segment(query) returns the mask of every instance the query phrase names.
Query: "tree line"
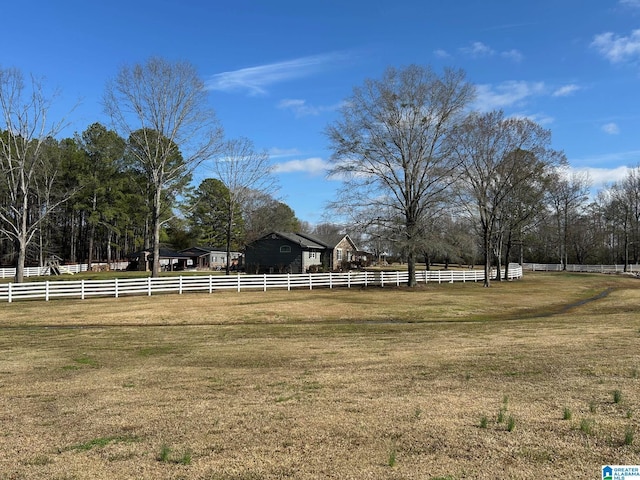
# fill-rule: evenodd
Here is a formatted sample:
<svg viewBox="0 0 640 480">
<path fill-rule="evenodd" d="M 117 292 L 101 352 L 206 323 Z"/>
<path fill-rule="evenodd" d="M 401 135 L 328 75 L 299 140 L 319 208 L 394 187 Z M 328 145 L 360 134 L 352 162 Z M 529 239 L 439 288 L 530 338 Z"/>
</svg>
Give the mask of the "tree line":
<svg viewBox="0 0 640 480">
<path fill-rule="evenodd" d="M 64 121 L 51 123 L 48 118 L 53 97 L 47 95 L 41 81 L 33 77 L 28 80 L 17 69 L 0 69 L 0 144 L 0 262 L 16 265 L 16 282 L 23 281 L 25 264 L 43 264 L 48 257 L 55 255 L 69 262 L 122 260 L 133 252 L 144 249 L 152 252 L 152 276 L 160 272 L 159 250 L 162 243 L 184 246 L 188 243 L 215 242 L 216 247 L 236 248 L 260 234 L 267 227 L 297 228 L 297 220 L 291 209 L 274 198 L 276 187 L 266 153 L 257 151 L 249 139 L 226 139 L 213 110 L 209 109 L 204 85 L 192 65 L 185 62 L 169 62 L 161 58 L 152 58 L 144 63 L 124 67 L 107 83 L 103 100 L 105 111 L 112 120 L 113 129 L 96 122 L 71 138 L 57 139 L 65 125 Z M 203 166 L 212 178 L 205 179 L 196 190 L 191 187 L 194 171 Z M 222 233 L 223 239 L 212 236 L 212 229 Z"/>
<path fill-rule="evenodd" d="M 563 152 L 552 148 L 551 132 L 528 118 L 507 117 L 502 111 L 474 112 L 471 107 L 476 92 L 462 70 L 446 69 L 440 74 L 427 67 L 412 65 L 403 69 L 388 68 L 380 78 L 367 80 L 346 99 L 338 117 L 325 131 L 332 153 L 330 175 L 340 177 L 343 187 L 329 208 L 342 225 L 317 225 L 315 232 L 347 230 L 363 250 L 397 255 L 409 264 L 409 285 L 415 285 L 415 266 L 418 261 L 485 265 L 487 287 L 492 266 L 507 267 L 511 261 L 578 263 L 638 263 L 640 252 L 640 167 L 632 168 L 624 179 L 591 196 L 588 177 L 570 172 Z M 249 138 L 226 139 L 213 110 L 209 109 L 204 86 L 191 64 L 152 58 L 145 63 L 124 67 L 106 85 L 103 103 L 112 125 L 95 123 L 70 138 L 57 139 L 65 124 L 47 119 L 52 99 L 46 95 L 42 83 L 33 77 L 28 81 L 16 69 L 0 69 L 0 243 L 0 263 L 17 265 L 16 280 L 21 282 L 25 264 L 42 264 L 53 254 L 71 262 L 117 261 L 142 248 L 153 253 L 152 275 L 159 275 L 159 249 L 164 243 L 178 249 L 201 244 L 237 251 L 269 230 L 310 231 L 315 228 L 297 219 L 290 207 L 275 198 L 277 187 L 266 152 L 256 150 Z M 197 169 L 206 177 L 195 187 L 192 180 Z"/>
<path fill-rule="evenodd" d="M 372 247 L 398 253 L 408 264 L 410 286 L 415 285 L 415 264 L 422 259 L 428 266 L 433 259 L 470 264 L 483 263 L 485 271 L 485 287 L 490 285 L 492 267 L 497 267 L 497 281 L 503 266 L 507 269 L 511 261 L 570 263 L 637 263 L 639 250 L 640 190 L 638 167 L 630 169 L 626 178 L 591 197 L 589 177 L 570 172 L 564 152 L 552 148 L 551 132 L 528 118 L 508 117 L 501 111 L 482 112 L 472 111 L 475 89 L 462 70 L 446 69 L 440 74 L 427 67 L 412 65 L 403 69 L 388 68 L 380 79 L 368 79 L 344 101 L 338 120 L 328 126 L 326 132 L 333 150 L 331 174 L 343 179 L 343 190 L 331 207 L 349 219 L 348 224 L 359 227 Z"/>
</svg>

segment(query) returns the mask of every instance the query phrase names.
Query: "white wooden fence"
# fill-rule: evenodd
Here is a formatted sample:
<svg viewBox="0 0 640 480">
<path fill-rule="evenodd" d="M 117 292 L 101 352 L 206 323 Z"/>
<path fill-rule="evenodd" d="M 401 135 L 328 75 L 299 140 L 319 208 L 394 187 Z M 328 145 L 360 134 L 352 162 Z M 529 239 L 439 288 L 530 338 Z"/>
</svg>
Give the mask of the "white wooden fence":
<svg viewBox="0 0 640 480">
<path fill-rule="evenodd" d="M 42 276 L 46 276 L 50 275 L 50 267 L 46 266 L 41 267 L 25 267 L 25 271 L 24 273 L 25 277 Z M 75 274 L 80 272 L 84 272 L 88 270 L 88 264 L 72 264 L 70 265 L 60 265 L 61 273 L 70 273 Z M 16 273 L 16 268 L 0 268 L 0 279 L 14 278 Z M 125 270 L 129 264 L 129 262 L 113 262 L 109 264 L 110 270 Z M 97 266 L 108 265 L 105 263 L 93 263 L 92 265 Z"/>
<path fill-rule="evenodd" d="M 226 275 L 153 277 L 123 279 L 53 281 L 0 284 L 0 301 L 10 302 L 29 299 L 50 300 L 56 298 L 73 298 L 84 299 L 92 297 L 119 297 L 127 295 L 150 295 L 160 293 L 213 292 L 219 290 L 254 290 L 307 288 L 305 289 L 365 286 L 399 286 L 407 283 L 409 274 L 405 271 L 385 272 L 373 272 L 321 273 L 310 274 Z M 480 270 L 442 270 L 440 271 L 420 271 L 416 273 L 417 281 L 431 283 L 476 282 L 484 281 L 484 272 Z M 509 267 L 509 280 L 522 278 L 522 268 L 517 264 Z"/>
<path fill-rule="evenodd" d="M 549 264 L 525 263 L 523 266 L 524 270 L 533 271 L 564 271 L 571 272 L 594 273 L 623 273 L 625 270 L 623 265 L 588 265 L 568 264 L 565 269 L 562 264 Z M 627 272 L 634 273 L 640 273 L 640 265 L 634 264 L 627 265 Z"/>
</svg>

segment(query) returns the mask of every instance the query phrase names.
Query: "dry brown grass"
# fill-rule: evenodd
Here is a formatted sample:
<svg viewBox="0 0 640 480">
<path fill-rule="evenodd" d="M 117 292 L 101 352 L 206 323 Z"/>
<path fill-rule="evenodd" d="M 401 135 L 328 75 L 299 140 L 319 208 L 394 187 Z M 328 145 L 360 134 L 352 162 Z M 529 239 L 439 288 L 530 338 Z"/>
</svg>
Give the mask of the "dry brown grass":
<svg viewBox="0 0 640 480">
<path fill-rule="evenodd" d="M 595 275 L 527 274 L 524 280 L 483 289 L 479 284 L 428 286 L 411 291 L 403 289 L 280 291 L 124 298 L 83 301 L 28 302 L 0 305 L 0 479 L 196 479 L 239 480 L 260 479 L 599 478 L 601 464 L 639 464 L 640 438 L 625 445 L 625 433 L 637 431 L 640 413 L 640 315 L 640 283 L 637 279 Z M 608 296 L 567 309 L 608 289 Z M 622 391 L 622 402 L 614 403 L 613 391 Z M 565 407 L 573 413 L 570 420 L 562 419 Z M 580 428 L 583 421 L 590 422 L 592 432 Z M 508 430 L 507 418 L 514 419 L 513 431 Z"/>
</svg>

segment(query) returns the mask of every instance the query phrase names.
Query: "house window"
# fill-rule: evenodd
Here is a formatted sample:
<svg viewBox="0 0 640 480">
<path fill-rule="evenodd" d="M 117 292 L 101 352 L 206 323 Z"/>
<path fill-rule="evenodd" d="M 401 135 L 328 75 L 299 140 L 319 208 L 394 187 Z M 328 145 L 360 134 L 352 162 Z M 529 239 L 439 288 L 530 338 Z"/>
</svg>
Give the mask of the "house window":
<svg viewBox="0 0 640 480">
<path fill-rule="evenodd" d="M 315 259 L 316 257 L 316 252 L 314 251 L 310 251 L 309 254 L 309 258 L 311 259 Z"/>
<path fill-rule="evenodd" d="M 342 249 L 338 248 L 337 250 L 336 248 L 336 257 L 337 261 L 342 261 L 343 256 L 343 252 Z"/>
<path fill-rule="evenodd" d="M 280 247 L 280 253 L 290 253 L 291 251 L 291 247 L 288 245 L 284 245 Z"/>
</svg>

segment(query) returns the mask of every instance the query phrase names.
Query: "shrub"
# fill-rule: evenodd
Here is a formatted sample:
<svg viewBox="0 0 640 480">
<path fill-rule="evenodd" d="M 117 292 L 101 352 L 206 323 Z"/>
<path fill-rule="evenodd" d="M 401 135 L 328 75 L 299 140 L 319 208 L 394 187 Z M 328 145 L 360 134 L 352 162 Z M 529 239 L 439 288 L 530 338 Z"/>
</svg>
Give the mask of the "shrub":
<svg viewBox="0 0 640 480">
<path fill-rule="evenodd" d="M 594 434 L 593 433 L 595 422 L 591 419 L 583 419 L 580 424 L 580 430 L 584 433 L 588 435 Z"/>
<path fill-rule="evenodd" d="M 620 390 L 615 390 L 613 393 L 613 402 L 617 404 L 622 402 L 622 394 Z"/>
<path fill-rule="evenodd" d="M 485 415 L 481 417 L 480 424 L 480 428 L 484 428 L 483 429 L 487 428 L 488 424 L 488 419 L 486 415 Z"/>
<path fill-rule="evenodd" d="M 515 420 L 513 416 L 509 416 L 507 423 L 507 431 L 511 432 L 514 430 L 515 426 Z"/>
<path fill-rule="evenodd" d="M 633 443 L 634 439 L 634 429 L 631 427 L 627 427 L 626 432 L 625 430 L 624 444 L 626 445 L 630 445 Z"/>
</svg>

